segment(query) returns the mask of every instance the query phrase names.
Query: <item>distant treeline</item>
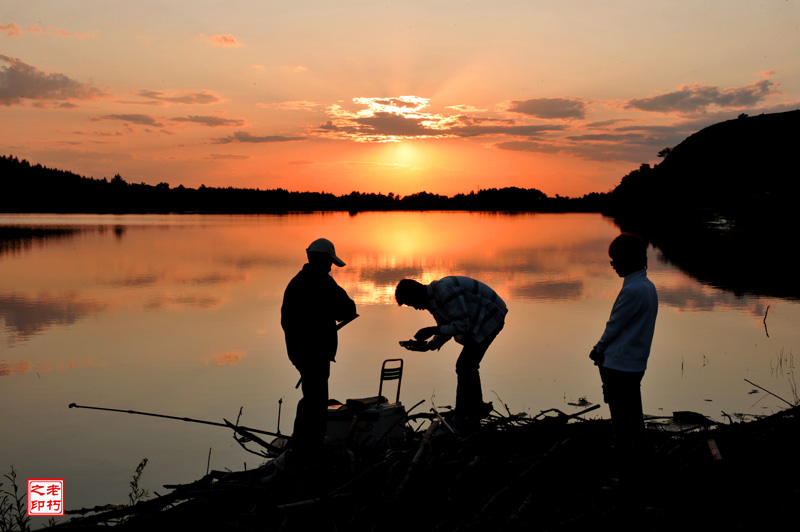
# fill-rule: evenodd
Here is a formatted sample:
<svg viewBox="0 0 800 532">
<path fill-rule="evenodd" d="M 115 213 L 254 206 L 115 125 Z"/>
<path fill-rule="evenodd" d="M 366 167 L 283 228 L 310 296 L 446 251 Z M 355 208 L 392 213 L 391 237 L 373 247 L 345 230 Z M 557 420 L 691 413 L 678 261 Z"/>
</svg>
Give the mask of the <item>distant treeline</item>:
<svg viewBox="0 0 800 532">
<path fill-rule="evenodd" d="M 556 212 L 575 211 L 600 212 L 607 194 L 590 194 L 581 198 L 549 197 L 538 189 L 513 187 L 484 189 L 450 197 L 425 191 L 405 196 L 355 192 L 338 196 L 329 193 L 289 191 L 281 188 L 268 190 L 212 187 L 187 188 L 182 185 L 171 187 L 166 181 L 156 185 L 130 183 L 117 173 L 111 180 L 85 177 L 66 171 L 49 168 L 10 156 L 0 156 L 0 212 L 101 213 L 262 213 L 310 211 L 446 210 Z"/>
</svg>

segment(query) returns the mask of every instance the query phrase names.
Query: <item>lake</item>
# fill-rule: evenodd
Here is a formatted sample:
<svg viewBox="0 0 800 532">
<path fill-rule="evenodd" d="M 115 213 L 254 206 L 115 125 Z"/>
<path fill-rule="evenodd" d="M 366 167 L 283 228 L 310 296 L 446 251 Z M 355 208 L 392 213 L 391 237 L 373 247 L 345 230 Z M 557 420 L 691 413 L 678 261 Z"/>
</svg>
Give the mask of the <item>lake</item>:
<svg viewBox="0 0 800 532">
<path fill-rule="evenodd" d="M 401 357 L 406 361 L 400 400 L 407 406 L 426 400 L 416 411 L 453 404 L 456 380 L 454 366 L 460 346 L 451 341 L 438 352 L 412 354 L 397 344 L 433 322 L 429 314 L 396 305 L 392 292 L 402 277 L 427 282 L 448 275 L 468 275 L 489 284 L 510 307 L 506 327 L 486 354 L 481 370 L 485 400 L 533 415 L 552 407 L 573 414 L 580 400 L 602 403 L 600 380 L 587 355 L 601 334 L 622 280 L 611 269 L 606 247 L 620 231 L 610 219 L 594 214 L 389 213 L 336 213 L 269 216 L 144 215 L 0 215 L 0 227 L 7 236 L 0 246 L 0 475 L 15 469 L 24 487 L 24 478 L 65 478 L 66 509 L 127 501 L 130 477 L 143 457 L 149 459 L 140 486 L 164 494 L 163 484 L 191 482 L 212 469 L 256 468 L 263 460 L 240 448 L 227 429 L 150 417 L 67 408 L 71 404 L 150 412 L 222 422 L 223 417 L 247 426 L 290 433 L 300 391 L 294 388 L 299 376 L 286 357 L 279 320 L 283 289 L 305 262 L 305 247 L 318 236 L 331 239 L 346 266 L 331 273 L 357 304 L 360 317 L 340 331 L 340 346 L 330 381 L 331 397 L 341 400 L 377 395 L 382 360 Z M 669 264 L 651 246 L 648 271 L 659 292 L 660 308 L 649 366 L 643 382 L 644 412 L 657 416 L 688 409 L 725 422 L 725 414 L 770 414 L 787 404 L 744 381 L 749 380 L 787 400 L 797 401 L 792 350 L 800 348 L 800 305 L 795 301 L 732 294 L 700 283 Z M 589 415 L 608 417 L 606 405 Z"/>
</svg>

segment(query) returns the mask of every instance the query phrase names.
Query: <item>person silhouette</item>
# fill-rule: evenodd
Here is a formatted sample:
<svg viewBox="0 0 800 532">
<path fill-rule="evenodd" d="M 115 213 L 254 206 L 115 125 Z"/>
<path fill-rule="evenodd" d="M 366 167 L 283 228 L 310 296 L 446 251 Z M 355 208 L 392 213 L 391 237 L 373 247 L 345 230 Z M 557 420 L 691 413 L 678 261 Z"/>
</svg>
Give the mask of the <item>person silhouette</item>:
<svg viewBox="0 0 800 532">
<path fill-rule="evenodd" d="M 290 282 L 285 290 L 281 311 L 281 325 L 284 332 L 287 351 L 290 360 L 300 373 L 303 396 L 298 403 L 292 440 L 292 455 L 304 461 L 314 460 L 321 457 L 327 423 L 328 383 L 330 372 L 330 363 L 334 361 L 338 345 L 338 327 L 357 316 L 355 303 L 329 274 L 333 264 L 341 268 L 346 264 L 337 256 L 332 242 L 322 237 L 312 242 L 306 250 L 308 261 Z"/>
<path fill-rule="evenodd" d="M 489 286 L 472 278 L 461 276 L 448 276 L 425 285 L 410 279 L 402 279 L 396 287 L 395 296 L 398 306 L 407 305 L 419 310 L 428 310 L 438 325 L 422 328 L 414 335 L 415 341 L 400 343 L 406 348 L 415 351 L 437 350 L 452 338 L 463 347 L 456 363 L 457 385 L 454 424 L 467 431 L 477 429 L 480 419 L 491 413 L 492 403 L 484 403 L 479 372 L 480 363 L 489 347 L 503 328 L 508 310 L 506 304 Z"/>
<path fill-rule="evenodd" d="M 616 448 L 623 478 L 629 478 L 636 474 L 638 463 L 646 449 L 646 438 L 641 393 L 641 382 L 646 369 L 653 339 L 658 308 L 658 300 L 656 288 L 647 276 L 647 244 L 640 236 L 629 233 L 622 233 L 611 242 L 608 252 L 611 259 L 610 264 L 617 274 L 624 279 L 622 287 L 614 303 L 603 334 L 591 351 L 589 357 L 599 369 L 602 384 L 604 401 L 608 404 L 615 433 Z"/>
</svg>

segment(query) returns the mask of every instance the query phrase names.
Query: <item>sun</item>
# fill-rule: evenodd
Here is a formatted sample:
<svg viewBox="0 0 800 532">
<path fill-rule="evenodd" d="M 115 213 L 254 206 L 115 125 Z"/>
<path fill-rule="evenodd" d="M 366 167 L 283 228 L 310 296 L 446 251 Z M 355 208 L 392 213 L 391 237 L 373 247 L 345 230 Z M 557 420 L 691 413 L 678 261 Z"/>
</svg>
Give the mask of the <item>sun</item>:
<svg viewBox="0 0 800 532">
<path fill-rule="evenodd" d="M 419 169 L 423 166 L 425 157 L 422 149 L 415 145 L 414 141 L 402 141 L 387 145 L 385 157 L 387 161 L 410 170 Z"/>
</svg>

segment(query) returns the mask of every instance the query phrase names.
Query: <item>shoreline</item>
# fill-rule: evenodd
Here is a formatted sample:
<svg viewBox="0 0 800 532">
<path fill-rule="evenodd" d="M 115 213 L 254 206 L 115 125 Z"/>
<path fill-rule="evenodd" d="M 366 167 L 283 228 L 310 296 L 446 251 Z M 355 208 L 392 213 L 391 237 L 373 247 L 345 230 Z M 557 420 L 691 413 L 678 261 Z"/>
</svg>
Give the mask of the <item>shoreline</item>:
<svg viewBox="0 0 800 532">
<path fill-rule="evenodd" d="M 315 468 L 301 468 L 266 484 L 261 480 L 272 472 L 271 462 L 253 471 L 213 472 L 190 484 L 165 486 L 175 491 L 151 500 L 58 524 L 55 529 L 82 530 L 106 529 L 101 523 L 118 520 L 119 530 L 146 530 L 155 525 L 187 527 L 196 530 L 307 530 L 314 528 L 348 530 L 476 530 L 584 530 L 591 525 L 619 523 L 646 530 L 673 530 L 691 516 L 692 528 L 783 525 L 782 510 L 790 510 L 798 492 L 795 475 L 800 465 L 800 444 L 795 436 L 800 428 L 800 407 L 795 407 L 752 421 L 696 427 L 693 431 L 673 432 L 648 428 L 653 451 L 636 492 L 615 481 L 618 476 L 612 459 L 611 428 L 608 419 L 582 420 L 555 410 L 535 418 L 500 415 L 489 417 L 478 432 L 465 437 L 435 429 L 417 433 L 401 448 L 384 451 L 363 449 L 329 453 L 325 464 Z M 387 521 L 376 520 L 381 515 L 391 515 Z"/>
</svg>

